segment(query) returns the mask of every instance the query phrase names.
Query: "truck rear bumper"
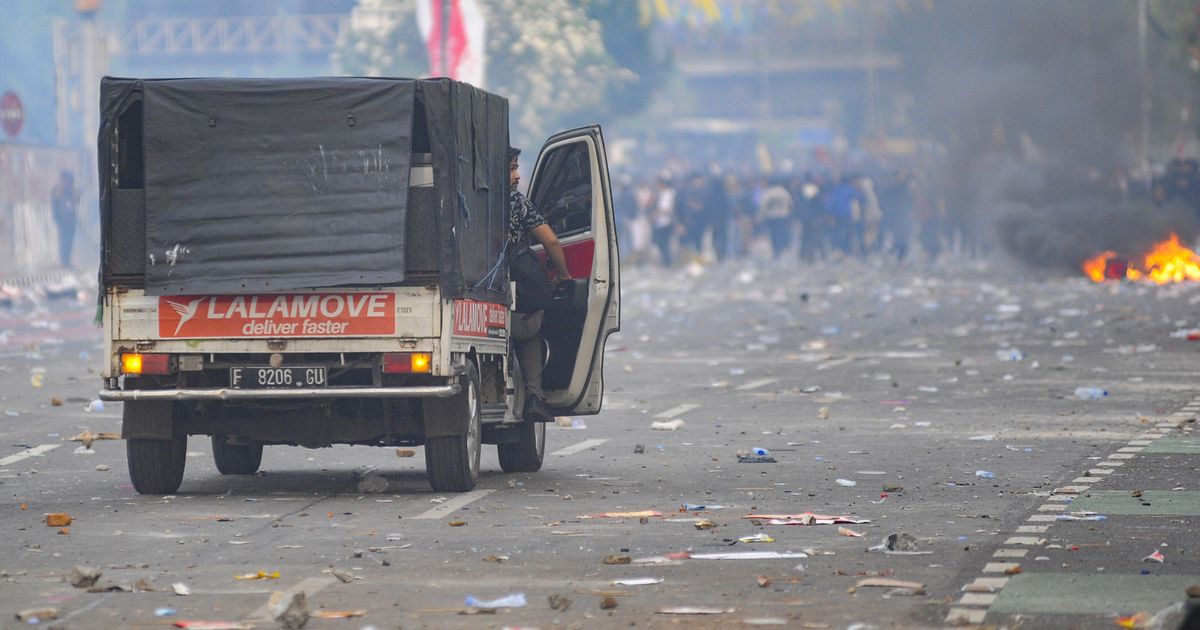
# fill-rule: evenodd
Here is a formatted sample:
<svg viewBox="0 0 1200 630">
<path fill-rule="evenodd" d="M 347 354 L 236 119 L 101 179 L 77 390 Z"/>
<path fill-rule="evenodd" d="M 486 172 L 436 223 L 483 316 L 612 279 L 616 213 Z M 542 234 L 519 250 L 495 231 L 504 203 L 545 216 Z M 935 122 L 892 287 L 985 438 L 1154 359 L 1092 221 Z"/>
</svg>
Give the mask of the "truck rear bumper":
<svg viewBox="0 0 1200 630">
<path fill-rule="evenodd" d="M 260 400 L 310 398 L 315 399 L 378 398 L 442 398 L 451 397 L 459 393 L 461 388 L 455 379 L 444 385 L 389 387 L 339 387 L 317 388 L 273 389 L 191 388 L 152 390 L 129 390 L 107 389 L 99 391 L 99 399 L 106 401 L 201 400 Z"/>
</svg>

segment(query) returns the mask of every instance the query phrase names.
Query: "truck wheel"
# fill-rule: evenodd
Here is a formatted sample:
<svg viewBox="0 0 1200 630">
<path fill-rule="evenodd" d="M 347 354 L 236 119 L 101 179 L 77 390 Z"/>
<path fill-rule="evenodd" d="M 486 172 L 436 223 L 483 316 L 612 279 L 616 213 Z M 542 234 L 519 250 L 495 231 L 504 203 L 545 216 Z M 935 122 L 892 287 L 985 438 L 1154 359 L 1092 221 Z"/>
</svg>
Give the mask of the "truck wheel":
<svg viewBox="0 0 1200 630">
<path fill-rule="evenodd" d="M 181 484 L 185 467 L 187 435 L 177 434 L 170 440 L 144 439 L 126 439 L 128 465 L 130 478 L 135 490 L 140 494 L 157 495 L 173 494 L 178 490 Z"/>
<path fill-rule="evenodd" d="M 512 473 L 521 472 L 535 472 L 540 470 L 544 460 L 546 423 L 542 422 L 525 422 L 520 424 L 516 429 L 518 436 L 516 442 L 497 444 L 500 467 L 506 472 Z"/>
<path fill-rule="evenodd" d="M 432 489 L 439 492 L 465 492 L 474 489 L 478 477 L 482 446 L 481 406 L 478 371 L 473 363 L 468 362 L 466 374 L 462 380 L 463 390 L 449 402 L 447 408 L 466 415 L 467 430 L 464 435 L 428 438 L 425 445 L 425 453 L 427 471 Z"/>
<path fill-rule="evenodd" d="M 248 444 L 229 444 L 227 435 L 213 435 L 211 439 L 214 458 L 218 471 L 225 475 L 247 475 L 254 474 L 260 468 L 263 450 L 262 443 Z"/>
</svg>

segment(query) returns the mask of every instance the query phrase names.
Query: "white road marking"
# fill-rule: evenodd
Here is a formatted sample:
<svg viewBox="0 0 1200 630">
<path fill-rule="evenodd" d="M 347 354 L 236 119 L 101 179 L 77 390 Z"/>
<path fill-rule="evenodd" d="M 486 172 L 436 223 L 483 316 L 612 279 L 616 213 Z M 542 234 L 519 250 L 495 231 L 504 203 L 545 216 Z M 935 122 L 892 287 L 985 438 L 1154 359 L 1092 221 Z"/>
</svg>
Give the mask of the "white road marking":
<svg viewBox="0 0 1200 630">
<path fill-rule="evenodd" d="M 1017 527 L 1015 531 L 1017 533 L 1046 533 L 1050 527 L 1046 525 L 1023 525 Z"/>
<path fill-rule="evenodd" d="M 701 405 L 695 404 L 680 404 L 682 405 L 669 409 L 654 416 L 656 418 L 670 419 L 699 407 Z"/>
<path fill-rule="evenodd" d="M 314 594 L 339 581 L 332 577 L 317 577 L 315 578 L 308 578 L 284 590 L 284 597 L 290 597 L 294 593 L 303 591 L 307 599 L 311 602 Z M 244 621 L 269 623 L 272 619 L 268 602 L 252 612 L 244 618 Z"/>
<path fill-rule="evenodd" d="M 990 562 L 985 564 L 983 571 L 985 573 L 1004 573 L 1009 570 L 1019 567 L 1019 563 L 997 562 Z"/>
<path fill-rule="evenodd" d="M 950 610 L 945 621 L 954 624 L 964 623 L 977 625 L 983 623 L 987 613 L 986 609 L 974 609 L 955 607 Z"/>
<path fill-rule="evenodd" d="M 818 370 L 825 370 L 847 364 L 855 360 L 851 357 L 845 357 L 847 358 L 835 359 L 820 364 L 815 368 Z"/>
<path fill-rule="evenodd" d="M 1028 553 L 1029 549 L 999 549 L 993 553 L 993 558 L 1024 558 Z"/>
<path fill-rule="evenodd" d="M 495 492 L 495 489 L 477 489 L 457 496 L 442 503 L 412 518 L 421 519 L 429 520 L 442 518 L 454 512 L 475 501 Z"/>
<path fill-rule="evenodd" d="M 765 378 L 763 379 L 755 380 L 737 387 L 736 390 L 741 391 L 753 390 L 754 389 L 778 382 L 778 379 L 774 378 Z"/>
<path fill-rule="evenodd" d="M 2 458 L 0 458 L 0 466 L 4 466 L 15 463 L 30 457 L 39 456 L 60 446 L 60 444 L 43 444 L 25 450 L 19 453 Z"/>
<path fill-rule="evenodd" d="M 986 593 L 966 593 L 961 596 L 959 604 L 964 605 L 990 606 L 994 601 L 998 595 Z"/>
<path fill-rule="evenodd" d="M 552 456 L 568 456 L 588 449 L 606 443 L 609 439 L 589 439 L 584 441 L 558 450 L 549 454 Z"/>
</svg>

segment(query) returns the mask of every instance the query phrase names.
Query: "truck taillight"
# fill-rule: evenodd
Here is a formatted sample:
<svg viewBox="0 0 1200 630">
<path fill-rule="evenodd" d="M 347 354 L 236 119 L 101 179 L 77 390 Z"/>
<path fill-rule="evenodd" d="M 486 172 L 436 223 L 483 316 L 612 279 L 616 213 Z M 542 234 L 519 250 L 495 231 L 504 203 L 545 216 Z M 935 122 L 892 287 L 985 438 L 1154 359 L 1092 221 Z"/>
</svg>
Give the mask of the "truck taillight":
<svg viewBox="0 0 1200 630">
<path fill-rule="evenodd" d="M 400 373 L 429 373 L 431 369 L 431 353 L 384 353 L 382 359 L 383 372 L 391 374 Z"/>
<path fill-rule="evenodd" d="M 164 354 L 123 353 L 121 357 L 122 374 L 137 374 L 160 375 L 169 373 L 169 354 Z"/>
</svg>

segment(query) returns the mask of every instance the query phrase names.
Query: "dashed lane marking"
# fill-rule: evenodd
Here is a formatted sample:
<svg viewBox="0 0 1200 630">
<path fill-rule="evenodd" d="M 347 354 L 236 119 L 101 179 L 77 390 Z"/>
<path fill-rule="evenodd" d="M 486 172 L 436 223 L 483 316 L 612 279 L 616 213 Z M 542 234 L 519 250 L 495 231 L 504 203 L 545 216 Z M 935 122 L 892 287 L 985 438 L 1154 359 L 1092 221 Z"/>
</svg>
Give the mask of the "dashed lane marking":
<svg viewBox="0 0 1200 630">
<path fill-rule="evenodd" d="M 457 496 L 442 503 L 412 518 L 419 519 L 429 520 L 442 518 L 458 510 L 475 501 L 495 492 L 495 489 L 477 489 Z"/>
<path fill-rule="evenodd" d="M 947 622 L 952 623 L 980 624 L 984 621 L 987 612 L 986 609 L 952 608 L 947 618 Z"/>
<path fill-rule="evenodd" d="M 1085 477 L 1076 478 L 1071 485 L 1062 487 L 1046 500 L 1056 502 L 1044 504 L 1026 518 L 1026 524 L 1015 527 L 1016 534 L 1045 534 L 1060 515 L 1054 513 L 1068 510 L 1069 502 L 1079 509 L 1090 507 L 1095 511 L 1114 511 L 1099 505 L 1089 506 L 1086 501 L 1075 505 L 1076 497 L 1093 497 L 1097 494 L 1081 495 L 1084 490 L 1092 491 L 1090 485 L 1104 480 L 1128 460 L 1135 458 L 1135 453 L 1152 452 L 1156 447 L 1155 441 L 1177 428 L 1173 425 L 1162 425 L 1141 434 L 1104 460 L 1094 464 L 1100 467 L 1088 470 Z M 948 611 L 946 622 L 981 624 L 998 601 L 998 593 L 1003 591 L 1008 582 L 1006 577 L 980 577 L 962 588 L 964 594 Z M 1026 558 L 1029 550 L 1025 548 L 1002 548 L 994 551 L 992 558 L 1019 560 Z M 1003 573 L 1020 565 L 1015 562 L 989 562 L 981 569 L 983 574 Z M 1005 541 L 1005 545 L 1037 546 L 1045 540 L 1034 536 L 1012 536 Z M 1102 495 L 1126 495 L 1110 491 Z M 1200 398 L 1190 404 L 1200 407 Z M 1170 499 L 1182 498 L 1168 493 Z"/>
<path fill-rule="evenodd" d="M 695 404 L 682 404 L 662 412 L 653 416 L 656 418 L 670 419 L 699 407 L 701 405 Z"/>
<path fill-rule="evenodd" d="M 735 389 L 739 391 L 746 391 L 755 389 L 778 382 L 778 379 L 774 378 L 765 378 L 752 381 L 737 387 Z"/>
<path fill-rule="evenodd" d="M 21 461 L 30 457 L 39 456 L 60 446 L 59 444 L 43 444 L 25 450 L 19 453 L 2 458 L 0 458 L 0 466 L 4 466 Z"/>
<path fill-rule="evenodd" d="M 552 456 L 568 456 L 606 443 L 609 439 L 589 439 L 584 441 L 558 450 L 549 454 Z"/>
</svg>

